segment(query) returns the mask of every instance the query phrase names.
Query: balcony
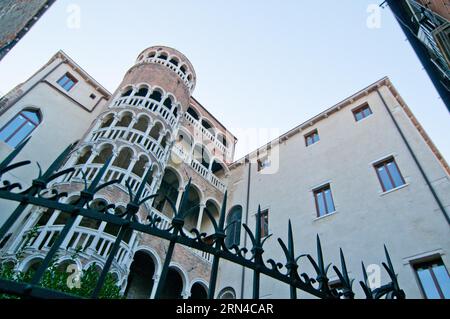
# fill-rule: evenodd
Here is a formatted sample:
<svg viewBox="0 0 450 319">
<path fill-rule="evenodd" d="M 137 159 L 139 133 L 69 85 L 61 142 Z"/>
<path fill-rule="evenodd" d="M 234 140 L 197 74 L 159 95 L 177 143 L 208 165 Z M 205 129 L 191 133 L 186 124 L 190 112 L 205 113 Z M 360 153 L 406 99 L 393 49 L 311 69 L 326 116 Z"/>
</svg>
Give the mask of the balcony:
<svg viewBox="0 0 450 319">
<path fill-rule="evenodd" d="M 190 167 L 200 175 L 212 185 L 221 192 L 225 194 L 226 188 L 226 184 L 223 182 L 216 176 L 198 161 L 192 158 L 192 156 L 186 152 L 183 148 L 176 144 L 175 144 L 172 149 L 175 154 L 179 157 L 186 163 L 190 165 Z"/>
<path fill-rule="evenodd" d="M 165 155 L 164 150 L 158 142 L 154 139 L 143 132 L 135 129 L 131 129 L 126 127 L 108 127 L 97 130 L 93 134 L 91 140 L 92 142 L 96 142 L 100 139 L 110 140 L 115 141 L 113 140 L 121 139 L 126 141 L 134 145 L 138 145 L 144 150 L 151 153 L 161 164 L 164 160 Z"/>
<path fill-rule="evenodd" d="M 146 97 L 132 96 L 125 96 L 119 98 L 113 102 L 112 107 L 130 107 L 143 108 L 148 110 L 153 113 L 155 113 L 159 115 L 169 124 L 171 128 L 175 127 L 177 123 L 177 117 L 167 107 L 163 105 L 163 103 Z"/>
<path fill-rule="evenodd" d="M 226 158 L 231 159 L 232 157 L 232 153 L 231 149 L 227 147 L 215 136 L 209 131 L 198 121 L 188 113 L 186 113 L 188 112 L 184 113 L 184 119 L 189 123 L 193 125 L 194 129 L 202 134 L 202 137 L 208 139 L 212 144 L 213 142 L 214 147 L 218 149 L 221 153 L 226 155 Z"/>
<path fill-rule="evenodd" d="M 102 183 L 105 183 L 114 180 L 118 179 L 122 179 L 122 183 L 113 185 L 118 187 L 126 193 L 128 193 L 128 190 L 124 182 L 129 181 L 133 194 L 136 194 L 140 186 L 142 181 L 142 177 L 137 176 L 129 171 L 114 166 L 110 166 L 107 171 L 103 178 Z M 80 165 L 74 166 L 75 170 L 72 174 L 68 174 L 60 183 L 67 183 L 75 181 L 83 182 L 83 171 L 85 176 L 88 181 L 92 181 L 104 165 L 98 164 L 89 164 L 87 165 Z M 142 196 L 145 197 L 152 195 L 152 190 L 150 185 L 146 184 Z"/>
<path fill-rule="evenodd" d="M 78 226 L 73 228 L 62 244 L 60 249 L 72 254 L 80 250 L 80 257 L 98 260 L 104 263 L 109 255 L 116 239 L 115 236 L 93 229 Z M 22 249 L 26 252 L 32 253 L 38 251 L 49 251 L 55 241 L 63 229 L 65 225 L 47 225 L 37 228 L 36 236 L 28 243 L 27 247 L 24 247 L 28 232 L 25 232 L 18 242 L 15 242 L 8 252 L 14 254 Z M 121 272 L 126 273 L 128 264 L 131 260 L 132 252 L 131 248 L 128 243 L 122 242 L 113 263 L 113 268 L 121 270 Z"/>
</svg>

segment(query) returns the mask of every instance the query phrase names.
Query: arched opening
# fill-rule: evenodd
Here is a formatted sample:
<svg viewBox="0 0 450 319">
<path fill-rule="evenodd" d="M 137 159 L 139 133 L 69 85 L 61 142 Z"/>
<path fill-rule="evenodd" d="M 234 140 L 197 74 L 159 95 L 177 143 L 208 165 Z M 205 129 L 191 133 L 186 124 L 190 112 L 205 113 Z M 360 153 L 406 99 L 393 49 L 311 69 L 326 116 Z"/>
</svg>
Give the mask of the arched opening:
<svg viewBox="0 0 450 319">
<path fill-rule="evenodd" d="M 180 68 L 180 71 L 184 74 L 186 74 L 187 70 L 186 66 L 184 65 L 183 64 Z"/>
<path fill-rule="evenodd" d="M 229 147 L 228 146 L 227 140 L 224 134 L 220 133 L 218 133 L 217 138 L 221 144 L 222 143 L 225 147 Z"/>
<path fill-rule="evenodd" d="M 174 111 L 172 112 L 175 117 L 178 117 L 178 107 L 176 107 L 172 110 Z"/>
<path fill-rule="evenodd" d="M 37 259 L 34 259 L 29 262 L 28 263 L 23 270 L 23 273 L 30 275 L 34 274 L 42 263 L 43 259 L 39 258 L 35 258 Z"/>
<path fill-rule="evenodd" d="M 234 289 L 230 287 L 224 289 L 219 293 L 218 298 L 219 299 L 224 299 L 222 300 L 231 299 L 236 299 L 236 294 Z"/>
<path fill-rule="evenodd" d="M 146 172 L 146 166 L 149 162 L 149 160 L 147 156 L 141 155 L 139 159 L 134 166 L 132 173 L 139 177 L 144 177 L 144 175 Z"/>
<path fill-rule="evenodd" d="M 171 134 L 168 132 L 163 138 L 161 142 L 161 146 L 165 149 L 168 143 L 170 142 Z"/>
<path fill-rule="evenodd" d="M 144 116 L 141 116 L 133 127 L 133 129 L 138 130 L 145 133 L 147 130 L 149 125 L 149 121 L 148 117 Z M 139 140 L 138 142 L 140 142 Z"/>
<path fill-rule="evenodd" d="M 214 227 L 212 222 L 211 221 L 208 217 L 206 211 L 203 215 L 203 217 L 201 225 L 201 232 L 204 232 L 208 234 L 206 235 L 211 235 L 215 233 Z M 217 223 L 220 215 L 218 205 L 213 201 L 211 200 L 207 200 L 205 209 L 212 215 Z"/>
<path fill-rule="evenodd" d="M 179 64 L 179 62 L 177 58 L 175 57 L 173 57 L 169 62 L 176 66 L 180 65 Z"/>
<path fill-rule="evenodd" d="M 102 123 L 100 127 L 100 129 L 110 127 L 114 120 L 114 114 L 108 114 L 104 119 L 103 117 Z"/>
<path fill-rule="evenodd" d="M 183 284 L 183 280 L 181 276 L 178 272 L 178 271 L 171 267 L 169 269 L 165 284 L 164 284 L 161 295 L 161 299 L 168 299 L 173 300 L 178 299 L 182 299 Z"/>
<path fill-rule="evenodd" d="M 158 102 L 161 102 L 162 98 L 162 93 L 158 90 L 154 90 L 150 96 L 150 99 L 152 99 Z"/>
<path fill-rule="evenodd" d="M 196 284 L 195 282 L 191 289 L 191 295 L 189 299 L 194 300 L 202 300 L 207 299 L 208 293 L 206 289 L 202 284 L 197 282 Z"/>
<path fill-rule="evenodd" d="M 180 182 L 178 176 L 170 169 L 166 169 L 159 189 L 157 193 L 159 195 L 154 199 L 153 207 L 166 216 L 172 219 L 174 212 L 170 205 L 167 201 L 166 196 L 172 201 L 174 205 L 176 204 L 179 192 Z"/>
<path fill-rule="evenodd" d="M 222 179 L 225 177 L 225 169 L 224 165 L 216 160 L 214 160 L 213 163 L 212 168 L 212 172 L 217 178 Z"/>
<path fill-rule="evenodd" d="M 162 124 L 160 122 L 156 122 L 152 129 L 151 130 L 149 135 L 155 140 L 158 141 L 159 139 L 160 134 L 163 128 Z"/>
<path fill-rule="evenodd" d="M 127 112 L 128 113 L 123 114 L 120 120 L 116 125 L 118 127 L 129 127 L 132 121 L 133 114 L 132 116 L 132 114 Z"/>
<path fill-rule="evenodd" d="M 191 211 L 188 215 L 185 220 L 185 226 L 187 230 L 190 230 L 197 227 L 198 220 L 200 208 L 200 203 L 201 199 L 200 192 L 196 186 L 195 185 L 191 185 L 187 198 L 186 211 Z"/>
<path fill-rule="evenodd" d="M 102 222 L 101 221 L 86 217 L 85 217 L 80 221 L 80 226 L 83 227 L 98 230 Z M 100 212 L 105 212 L 106 209 L 108 205 L 107 201 L 103 199 L 97 199 L 93 200 L 89 205 L 91 209 L 96 210 Z M 86 235 L 82 235 L 79 241 L 80 242 L 82 242 Z M 73 240 L 76 240 L 76 237 L 74 237 Z M 70 247 L 70 242 L 69 245 Z"/>
<path fill-rule="evenodd" d="M 199 121 L 199 116 L 197 112 L 191 107 L 189 107 L 187 111 L 187 113 L 191 116 L 196 120 Z"/>
<path fill-rule="evenodd" d="M 180 130 L 178 134 L 177 142 L 176 143 L 179 148 L 183 150 L 184 153 L 188 154 L 191 152 L 193 144 L 193 139 L 190 134 L 187 133 L 181 130 Z"/>
<path fill-rule="evenodd" d="M 104 164 L 111 156 L 113 152 L 113 146 L 109 144 L 105 146 L 104 146 L 97 157 L 93 160 L 93 164 Z"/>
<path fill-rule="evenodd" d="M 113 166 L 121 168 L 126 170 L 130 164 L 131 160 L 132 156 L 133 158 L 133 153 L 132 149 L 126 147 L 122 149 L 117 157 L 113 163 Z"/>
<path fill-rule="evenodd" d="M 127 287 L 125 291 L 125 297 L 128 299 L 149 299 L 153 288 L 154 282 L 153 278 L 155 273 L 155 265 L 153 260 L 148 253 L 141 251 L 137 251 L 134 256 L 133 262 L 132 262 L 128 279 Z"/>
<path fill-rule="evenodd" d="M 126 97 L 131 96 L 131 95 L 133 91 L 133 90 L 134 89 L 130 88 L 124 92 L 121 96 L 122 97 Z"/>
<path fill-rule="evenodd" d="M 75 165 L 82 165 L 86 163 L 87 163 L 88 159 L 92 156 L 92 147 L 90 146 L 83 149 L 82 150 L 78 159 Z"/>
<path fill-rule="evenodd" d="M 208 171 L 209 169 L 211 159 L 209 154 L 204 145 L 197 144 L 194 149 L 194 159 L 201 163 Z"/>
<path fill-rule="evenodd" d="M 150 52 L 148 56 L 148 58 L 152 58 L 156 56 L 156 52 L 152 51 L 154 52 Z"/>
<path fill-rule="evenodd" d="M 212 125 L 213 124 L 210 124 L 207 120 L 203 119 L 202 122 L 202 126 L 210 133 L 214 136 L 215 136 L 215 131 Z"/>
<path fill-rule="evenodd" d="M 225 243 L 228 248 L 230 248 L 235 245 L 238 246 L 240 245 L 241 230 L 242 218 L 242 206 L 239 205 L 232 208 L 229 213 L 227 217 L 227 227 Z"/>
<path fill-rule="evenodd" d="M 148 92 L 148 88 L 144 87 L 140 88 L 138 92 L 134 95 L 139 97 L 143 97 L 147 96 Z"/>
<path fill-rule="evenodd" d="M 162 60 L 167 60 L 168 58 L 168 54 L 164 52 L 163 52 L 159 54 L 158 58 Z"/>
<path fill-rule="evenodd" d="M 171 110 L 173 106 L 173 102 L 171 98 L 169 97 L 167 97 L 163 104 L 167 109 Z"/>
</svg>

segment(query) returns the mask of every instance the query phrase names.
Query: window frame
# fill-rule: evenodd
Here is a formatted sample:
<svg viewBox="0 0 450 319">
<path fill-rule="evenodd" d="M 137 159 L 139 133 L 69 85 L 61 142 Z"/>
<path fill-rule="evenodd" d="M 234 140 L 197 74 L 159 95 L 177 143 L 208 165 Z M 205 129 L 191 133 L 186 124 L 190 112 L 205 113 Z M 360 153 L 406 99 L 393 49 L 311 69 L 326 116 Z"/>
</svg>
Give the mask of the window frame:
<svg viewBox="0 0 450 319">
<path fill-rule="evenodd" d="M 406 185 L 407 184 L 405 179 L 394 156 L 391 156 L 384 159 L 373 164 L 373 166 L 376 172 L 377 176 L 382 188 L 384 194 L 385 193 L 390 192 L 394 190 L 402 187 Z M 387 165 L 392 162 L 394 164 L 400 177 L 402 181 L 402 184 L 397 186 Z M 387 189 L 380 174 L 379 169 L 382 165 L 385 169 L 387 173 L 389 180 L 393 187 L 394 188 L 388 189 Z"/>
<path fill-rule="evenodd" d="M 266 209 L 261 210 L 261 217 L 260 215 L 261 221 L 261 228 L 260 230 L 261 234 L 261 238 L 265 238 L 269 236 L 270 235 L 270 231 L 269 226 L 270 225 L 269 220 L 270 209 L 268 208 Z M 267 225 L 267 234 L 265 231 L 265 225 Z M 265 223 L 265 216 L 267 216 L 267 223 Z"/>
<path fill-rule="evenodd" d="M 373 115 L 373 112 L 369 104 L 367 103 L 364 104 L 352 110 L 353 115 L 356 122 L 359 122 Z M 368 109 L 370 113 L 369 115 L 365 116 L 360 119 L 357 118 L 357 115 L 361 113 L 364 115 L 364 111 L 367 109 Z"/>
<path fill-rule="evenodd" d="M 332 190 L 331 185 L 332 184 L 328 183 L 316 188 L 313 190 L 313 194 L 315 202 L 317 218 L 322 218 L 333 214 L 337 212 L 336 206 Z M 318 195 L 322 193 L 325 208 L 326 212 L 324 215 L 321 215 Z M 329 210 L 328 205 L 326 198 L 326 190 L 330 191 L 331 200 L 333 204 L 334 210 L 332 211 Z"/>
<path fill-rule="evenodd" d="M 17 127 L 5 140 L 2 140 L 4 143 L 9 145 L 10 147 L 15 148 L 19 145 L 34 132 L 37 128 L 42 122 L 42 118 L 41 114 L 39 110 L 31 109 L 23 109 L 12 118 L 0 129 L 0 133 L 1 133 L 7 128 L 20 116 L 22 116 L 25 120 L 22 124 Z M 33 129 L 18 143 L 14 146 L 12 146 L 8 143 L 17 133 L 21 131 L 21 130 L 27 123 L 31 123 L 33 125 Z M 35 113 L 38 118 L 39 122 L 35 123 L 34 121 L 24 114 L 26 112 L 30 112 Z"/>
<path fill-rule="evenodd" d="M 78 82 L 78 81 L 70 72 L 66 72 L 57 82 L 58 84 L 64 91 L 69 92 L 73 89 Z M 65 87 L 69 82 L 68 80 L 72 81 L 73 83 L 68 90 L 67 88 Z M 65 81 L 64 84 L 61 83 L 64 78 L 65 78 L 69 79 Z"/>
<path fill-rule="evenodd" d="M 316 129 L 312 131 L 305 135 L 304 134 L 305 142 L 306 147 L 309 147 L 316 144 L 320 142 L 320 137 L 318 129 Z M 317 139 L 315 142 L 313 137 L 313 142 L 310 144 L 308 144 L 308 140 L 311 136 L 312 137 L 316 136 L 317 134 Z"/>
<path fill-rule="evenodd" d="M 446 300 L 444 293 L 440 284 L 434 272 L 433 267 L 434 264 L 438 264 L 439 266 L 443 266 L 446 271 L 448 276 L 450 276 L 448 269 L 445 264 L 441 256 L 434 256 L 434 257 L 419 261 L 413 262 L 411 265 L 418 284 L 420 290 L 423 297 L 427 300 L 432 300 L 429 299 L 425 290 L 424 285 L 419 275 L 418 270 L 421 268 L 426 268 L 429 272 L 431 276 L 434 286 L 441 300 Z"/>
</svg>

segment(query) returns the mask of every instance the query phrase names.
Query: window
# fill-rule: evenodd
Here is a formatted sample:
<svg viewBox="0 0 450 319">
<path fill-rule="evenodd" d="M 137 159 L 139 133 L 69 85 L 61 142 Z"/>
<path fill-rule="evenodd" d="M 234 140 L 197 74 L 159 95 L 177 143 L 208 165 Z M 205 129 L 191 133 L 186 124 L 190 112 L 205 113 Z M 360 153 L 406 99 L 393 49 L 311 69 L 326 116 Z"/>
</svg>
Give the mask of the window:
<svg viewBox="0 0 450 319">
<path fill-rule="evenodd" d="M 395 161 L 392 157 L 375 165 L 375 168 L 384 192 L 387 192 L 391 190 L 399 187 L 405 185 L 405 182 Z"/>
<path fill-rule="evenodd" d="M 73 87 L 78 81 L 71 75 L 72 74 L 66 73 L 63 77 L 59 79 L 57 83 L 68 92 L 69 91 L 73 88 Z"/>
<path fill-rule="evenodd" d="M 306 146 L 310 146 L 320 141 L 320 138 L 317 130 L 316 130 L 305 136 Z"/>
<path fill-rule="evenodd" d="M 258 159 L 257 163 L 258 165 L 258 172 L 260 172 L 266 168 L 270 167 L 271 163 L 271 162 L 268 156 L 266 156 L 266 157 Z"/>
<path fill-rule="evenodd" d="M 240 246 L 242 215 L 242 208 L 241 206 L 237 206 L 233 208 L 232 208 L 227 218 L 227 224 L 226 237 L 225 242 L 227 247 L 230 248 L 234 245 Z"/>
<path fill-rule="evenodd" d="M 90 98 L 94 100 L 95 98 L 96 100 L 96 95 L 94 94 L 90 94 Z"/>
<path fill-rule="evenodd" d="M 316 190 L 314 192 L 315 199 L 317 212 L 318 217 L 322 217 L 330 214 L 336 212 L 331 189 L 329 184 Z"/>
<path fill-rule="evenodd" d="M 433 261 L 414 265 L 414 268 L 422 290 L 424 295 L 428 299 L 450 299 L 450 280 L 448 272 L 440 257 L 439 259 Z"/>
<path fill-rule="evenodd" d="M 24 110 L 17 115 L 5 126 L 1 129 L 0 134 L 0 139 L 6 143 L 10 146 L 14 148 L 16 147 L 32 133 L 36 127 L 40 124 L 41 120 L 39 113 L 40 112 L 28 110 Z"/>
<path fill-rule="evenodd" d="M 263 238 L 269 236 L 269 210 L 265 210 L 261 212 L 261 238 Z"/>
<path fill-rule="evenodd" d="M 362 120 L 363 119 L 368 117 L 373 114 L 368 104 L 365 105 L 354 110 L 353 113 L 357 122 Z"/>
</svg>

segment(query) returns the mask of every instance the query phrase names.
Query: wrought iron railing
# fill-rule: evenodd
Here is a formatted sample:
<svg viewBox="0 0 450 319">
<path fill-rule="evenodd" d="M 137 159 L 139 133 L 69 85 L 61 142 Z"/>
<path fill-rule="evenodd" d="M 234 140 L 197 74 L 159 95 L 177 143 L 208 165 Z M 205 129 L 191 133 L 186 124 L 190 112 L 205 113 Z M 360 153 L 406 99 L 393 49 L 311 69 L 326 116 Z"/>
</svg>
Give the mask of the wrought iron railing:
<svg viewBox="0 0 450 319">
<path fill-rule="evenodd" d="M 115 208 L 115 203 L 108 203 L 103 209 L 91 204 L 98 192 L 121 181 L 115 180 L 100 184 L 112 159 L 108 160 L 91 181 L 86 180 L 84 189 L 79 194 L 79 199 L 73 203 L 63 203 L 63 199 L 69 195 L 52 188 L 52 183 L 61 177 L 76 171 L 72 168 L 59 171 L 65 159 L 73 149 L 73 144 L 61 154 L 45 173 L 41 172 L 28 189 L 22 190 L 20 184 L 5 180 L 0 190 L 0 198 L 19 204 L 0 229 L 0 239 L 4 238 L 29 207 L 37 206 L 68 213 L 69 217 L 63 227 L 57 233 L 52 245 L 48 247 L 45 258 L 39 266 L 30 283 L 17 283 L 0 278 L 0 292 L 28 298 L 77 298 L 70 295 L 40 287 L 40 282 L 56 254 L 66 241 L 79 216 L 97 221 L 109 223 L 119 227 L 119 233 L 105 255 L 107 258 L 91 297 L 97 299 L 113 264 L 119 256 L 124 238 L 130 231 L 139 232 L 165 240 L 169 242 L 155 298 L 161 298 L 163 291 L 163 286 L 166 281 L 176 245 L 183 245 L 212 257 L 212 261 L 208 295 L 211 300 L 216 296 L 216 287 L 220 262 L 224 260 L 240 265 L 253 271 L 253 299 L 260 299 L 260 276 L 265 275 L 285 284 L 290 291 L 290 297 L 296 300 L 298 289 L 313 296 L 324 299 L 355 298 L 353 283 L 346 268 L 346 260 L 342 251 L 340 268 L 333 266 L 332 268 L 340 279 L 342 287 L 339 291 L 330 287 L 328 273 L 330 266 L 326 266 L 319 237 L 317 237 L 317 258 L 307 254 L 298 254 L 294 247 L 294 238 L 291 224 L 289 223 L 287 244 L 282 239 L 278 240 L 287 260 L 283 263 L 265 257 L 264 245 L 267 239 L 261 236 L 261 213 L 259 209 L 255 233 L 245 223 L 243 227 L 252 245 L 250 250 L 237 246 L 227 247 L 225 243 L 227 229 L 225 225 L 227 197 L 225 193 L 218 222 L 206 208 L 205 212 L 214 227 L 214 234 L 205 240 L 206 235 L 193 228 L 188 235 L 184 229 L 185 219 L 198 208 L 189 206 L 187 195 L 182 197 L 179 209 L 168 197 L 167 199 L 175 214 L 169 225 L 156 215 L 150 214 L 144 222 L 137 217 L 140 206 L 158 195 L 143 196 L 146 182 L 151 176 L 151 169 L 147 173 L 137 192 L 135 194 L 127 182 L 130 200 L 124 213 L 118 214 L 108 213 Z M 375 289 L 370 288 L 367 274 L 363 263 L 363 281 L 359 282 L 367 299 L 393 298 L 402 299 L 406 296 L 399 286 L 390 257 L 386 249 L 387 263 L 382 263 L 389 276 L 391 282 Z M 0 178 L 4 178 L 5 174 L 32 163 L 28 161 L 11 164 L 27 142 L 24 142 L 0 164 Z M 312 265 L 315 271 L 313 276 L 300 272 L 298 263 L 301 258 L 306 258 Z M 184 194 L 188 194 L 191 184 L 189 180 Z"/>
</svg>

